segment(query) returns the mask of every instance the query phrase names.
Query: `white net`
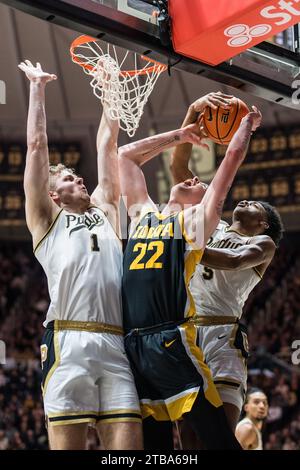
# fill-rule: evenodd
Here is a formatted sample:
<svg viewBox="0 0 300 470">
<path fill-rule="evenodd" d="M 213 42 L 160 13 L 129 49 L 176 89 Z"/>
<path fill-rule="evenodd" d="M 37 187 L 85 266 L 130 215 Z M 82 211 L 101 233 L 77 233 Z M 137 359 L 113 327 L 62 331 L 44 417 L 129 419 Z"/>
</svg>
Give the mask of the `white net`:
<svg viewBox="0 0 300 470">
<path fill-rule="evenodd" d="M 76 46 L 71 53 L 73 61 L 80 64 L 86 73 L 92 77 L 91 84 L 94 94 L 101 100 L 102 104 L 107 103 L 107 109 L 111 118 L 119 121 L 120 128 L 127 132 L 130 137 L 134 135 L 138 127 L 146 103 L 161 72 L 163 72 L 168 67 L 143 56 L 141 58 L 135 53 L 126 51 L 122 60 L 119 60 L 115 46 L 106 45 L 107 53 L 104 52 L 105 42 L 103 47 L 96 39 L 89 38 L 90 40 Z M 141 68 L 139 61 L 144 62 Z"/>
</svg>

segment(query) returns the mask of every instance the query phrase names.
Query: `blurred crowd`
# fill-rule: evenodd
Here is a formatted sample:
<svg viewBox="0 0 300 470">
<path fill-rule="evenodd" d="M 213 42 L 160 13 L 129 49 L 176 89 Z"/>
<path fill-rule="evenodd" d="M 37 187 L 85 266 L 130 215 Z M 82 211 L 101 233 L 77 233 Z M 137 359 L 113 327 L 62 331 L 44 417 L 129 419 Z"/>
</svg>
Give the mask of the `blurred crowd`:
<svg viewBox="0 0 300 470">
<path fill-rule="evenodd" d="M 273 366 L 271 370 L 272 363 L 265 365 L 265 369 L 249 369 L 249 374 L 248 385 L 260 388 L 266 393 L 269 403 L 269 413 L 263 428 L 264 450 L 300 450 L 300 377 L 296 372 L 286 373 L 281 368 Z"/>
<path fill-rule="evenodd" d="M 293 244 L 289 247 L 288 240 L 282 245 L 270 267 L 268 269 L 262 281 L 255 289 L 250 296 L 246 305 L 244 312 L 244 320 L 248 325 L 248 331 L 249 343 L 252 351 L 256 351 L 257 354 L 269 353 L 291 364 L 291 345 L 295 339 L 300 339 L 300 249 L 293 248 Z"/>
<path fill-rule="evenodd" d="M 6 364 L 0 366 L 0 450 L 9 449 L 48 449 L 48 444 L 40 389 L 41 376 L 39 348 L 44 329 L 42 325 L 49 302 L 46 279 L 39 264 L 35 261 L 30 243 L 2 243 L 0 253 L 0 340 L 4 341 L 6 346 Z M 263 433 L 265 449 L 282 449 L 287 450 L 300 449 L 300 369 L 291 365 L 292 342 L 300 337 L 300 250 L 286 237 L 271 266 L 248 300 L 245 311 L 244 321 L 248 326 L 251 355 L 249 361 L 249 385 L 262 388 L 268 397 L 270 406 L 269 414 Z M 88 439 L 88 449 L 99 449 L 100 445 L 95 431 L 90 429 Z"/>
</svg>

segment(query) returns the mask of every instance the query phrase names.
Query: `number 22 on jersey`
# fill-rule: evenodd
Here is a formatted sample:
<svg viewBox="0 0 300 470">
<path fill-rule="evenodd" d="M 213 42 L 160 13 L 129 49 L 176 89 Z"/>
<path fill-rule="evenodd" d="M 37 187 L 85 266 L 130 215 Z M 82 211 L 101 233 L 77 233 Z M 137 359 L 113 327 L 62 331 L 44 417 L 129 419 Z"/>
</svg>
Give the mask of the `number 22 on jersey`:
<svg viewBox="0 0 300 470">
<path fill-rule="evenodd" d="M 163 263 L 158 261 L 164 251 L 164 245 L 163 241 L 153 241 L 148 244 L 140 242 L 136 243 L 133 249 L 133 252 L 138 252 L 138 253 L 134 260 L 131 264 L 129 270 L 153 269 L 162 269 Z M 145 256 L 149 252 L 153 253 L 149 260 L 145 263 L 143 260 Z"/>
</svg>

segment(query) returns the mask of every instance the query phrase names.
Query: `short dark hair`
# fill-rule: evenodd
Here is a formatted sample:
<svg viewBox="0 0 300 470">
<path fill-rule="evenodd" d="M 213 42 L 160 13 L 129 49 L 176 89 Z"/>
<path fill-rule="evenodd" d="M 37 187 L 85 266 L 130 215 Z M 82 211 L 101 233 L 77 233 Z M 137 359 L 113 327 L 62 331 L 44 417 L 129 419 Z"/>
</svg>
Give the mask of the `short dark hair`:
<svg viewBox="0 0 300 470">
<path fill-rule="evenodd" d="M 244 404 L 245 406 L 249 401 L 250 396 L 255 393 L 261 393 L 265 395 L 266 395 L 264 391 L 262 389 L 255 387 L 251 387 L 251 388 L 247 390 L 246 396 Z"/>
<path fill-rule="evenodd" d="M 270 236 L 274 242 L 277 248 L 278 247 L 281 239 L 282 239 L 284 230 L 284 229 L 280 214 L 279 213 L 275 207 L 264 201 L 257 201 L 258 203 L 262 205 L 265 210 L 267 214 L 267 220 L 269 227 L 265 230 L 264 234 Z"/>
</svg>

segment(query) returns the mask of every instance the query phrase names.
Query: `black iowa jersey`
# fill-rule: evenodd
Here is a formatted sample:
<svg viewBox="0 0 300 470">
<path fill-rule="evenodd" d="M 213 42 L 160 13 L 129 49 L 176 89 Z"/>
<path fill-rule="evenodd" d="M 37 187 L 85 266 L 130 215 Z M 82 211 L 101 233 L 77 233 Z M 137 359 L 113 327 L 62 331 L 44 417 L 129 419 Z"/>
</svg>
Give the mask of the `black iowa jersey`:
<svg viewBox="0 0 300 470">
<path fill-rule="evenodd" d="M 124 255 L 122 291 L 123 303 L 123 314 L 124 328 L 128 331 L 135 328 L 143 328 L 171 321 L 180 321 L 195 314 L 195 307 L 193 299 L 189 291 L 188 286 L 197 264 L 201 259 L 202 251 L 192 249 L 185 237 L 183 227 L 183 212 L 165 216 L 157 212 L 148 212 L 141 218 L 128 242 Z"/>
</svg>

